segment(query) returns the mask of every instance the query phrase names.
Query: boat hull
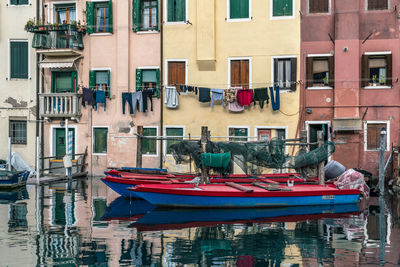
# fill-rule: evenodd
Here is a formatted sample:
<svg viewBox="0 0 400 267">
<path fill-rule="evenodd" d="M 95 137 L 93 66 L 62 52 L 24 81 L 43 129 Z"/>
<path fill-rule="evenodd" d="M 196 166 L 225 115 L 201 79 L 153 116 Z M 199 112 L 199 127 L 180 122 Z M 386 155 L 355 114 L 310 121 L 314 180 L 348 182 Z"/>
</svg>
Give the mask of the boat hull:
<svg viewBox="0 0 400 267">
<path fill-rule="evenodd" d="M 24 186 L 26 185 L 28 177 L 29 177 L 29 171 L 24 171 L 26 172 L 15 172 L 10 179 L 0 179 L 0 190 L 7 190 Z"/>
<path fill-rule="evenodd" d="M 137 186 L 134 184 L 125 184 L 123 183 L 110 181 L 105 179 L 101 179 L 104 183 L 114 191 L 122 196 L 130 198 L 139 198 L 139 196 L 134 192 L 128 189 Z"/>
</svg>

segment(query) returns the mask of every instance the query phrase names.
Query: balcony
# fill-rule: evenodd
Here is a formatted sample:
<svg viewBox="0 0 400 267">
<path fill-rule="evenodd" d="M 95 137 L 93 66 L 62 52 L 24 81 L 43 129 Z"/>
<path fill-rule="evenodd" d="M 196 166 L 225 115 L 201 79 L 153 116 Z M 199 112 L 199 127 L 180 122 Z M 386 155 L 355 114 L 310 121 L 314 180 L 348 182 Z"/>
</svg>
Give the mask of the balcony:
<svg viewBox="0 0 400 267">
<path fill-rule="evenodd" d="M 70 118 L 78 121 L 82 114 L 81 111 L 81 94 L 75 93 L 45 93 L 45 94 L 39 94 L 40 116 L 45 119 L 60 118 Z"/>
<path fill-rule="evenodd" d="M 85 33 L 84 29 L 75 25 L 67 24 L 63 24 L 59 26 L 49 25 L 36 26 L 29 31 L 34 33 L 34 35 L 32 43 L 32 47 L 38 49 L 37 51 L 38 53 L 50 56 L 75 56 L 80 54 L 79 51 L 84 49 L 83 40 L 83 36 Z"/>
</svg>

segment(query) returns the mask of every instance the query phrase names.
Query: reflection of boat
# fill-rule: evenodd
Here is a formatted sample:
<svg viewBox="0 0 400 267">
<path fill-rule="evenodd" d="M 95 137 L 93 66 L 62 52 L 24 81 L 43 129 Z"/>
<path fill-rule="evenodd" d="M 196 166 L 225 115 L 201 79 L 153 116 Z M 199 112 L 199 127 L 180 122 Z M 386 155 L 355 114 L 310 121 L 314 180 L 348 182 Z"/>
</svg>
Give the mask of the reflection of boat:
<svg viewBox="0 0 400 267">
<path fill-rule="evenodd" d="M 170 229 L 179 229 L 192 227 L 211 226 L 222 224 L 245 223 L 295 222 L 313 219 L 330 218 L 338 218 L 359 213 L 359 209 L 357 204 L 346 204 L 344 205 L 327 205 L 305 206 L 294 207 L 243 209 L 172 209 L 158 208 L 146 214 L 137 221 L 131 225 L 141 231 L 165 230 Z"/>
<path fill-rule="evenodd" d="M 29 197 L 26 187 L 21 187 L 17 188 L 14 188 L 10 190 L 4 191 L 0 191 L 0 204 L 6 204 L 17 201 L 18 200 L 28 199 Z"/>
<path fill-rule="evenodd" d="M 127 199 L 121 196 L 117 198 L 108 206 L 105 215 L 100 219 L 103 221 L 117 220 L 121 221 L 125 220 L 126 221 L 135 221 L 146 213 L 154 209 L 155 207 L 146 201 L 141 199 Z"/>
<path fill-rule="evenodd" d="M 332 185 L 324 185 L 296 184 L 291 186 L 283 185 L 270 185 L 263 183 L 257 183 L 240 185 L 233 183 L 227 183 L 225 184 L 204 184 L 200 185 L 192 184 L 142 184 L 130 189 L 134 191 L 136 195 L 157 206 L 166 206 L 192 208 L 248 208 L 263 207 L 286 206 L 319 205 L 326 205 L 356 203 L 360 194 L 360 190 L 352 189 L 339 189 Z"/>
<path fill-rule="evenodd" d="M 29 175 L 29 171 L 20 172 L 16 172 L 0 170 L 0 190 L 3 189 L 7 189 L 25 186 Z"/>
</svg>

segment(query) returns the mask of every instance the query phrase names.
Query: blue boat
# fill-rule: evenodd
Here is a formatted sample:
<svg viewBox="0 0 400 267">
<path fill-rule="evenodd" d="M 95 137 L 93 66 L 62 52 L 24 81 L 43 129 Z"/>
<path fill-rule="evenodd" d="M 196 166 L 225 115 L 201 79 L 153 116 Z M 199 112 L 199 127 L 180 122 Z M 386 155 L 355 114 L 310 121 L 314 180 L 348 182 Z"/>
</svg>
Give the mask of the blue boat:
<svg viewBox="0 0 400 267">
<path fill-rule="evenodd" d="M 352 189 L 339 189 L 332 185 L 313 185 L 303 184 L 290 186 L 282 185 L 252 184 L 240 185 L 232 183 L 228 184 L 206 184 L 202 185 L 188 184 L 142 184 L 130 189 L 138 196 L 157 206 L 163 206 L 189 208 L 246 208 L 269 207 L 297 206 L 314 205 L 331 205 L 357 203 L 360 195 L 360 190 Z"/>
<path fill-rule="evenodd" d="M 101 178 L 102 183 L 103 182 L 114 191 L 124 197 L 133 198 L 140 198 L 132 191 L 128 189 L 135 186 L 135 185 L 121 183 L 119 182 L 110 181 L 109 179 Z"/>
<path fill-rule="evenodd" d="M 0 170 L 0 190 L 5 190 L 18 187 L 25 186 L 30 173 L 29 171 L 17 172 L 8 171 Z"/>
<path fill-rule="evenodd" d="M 332 218 L 336 218 L 348 216 L 359 213 L 359 209 L 358 204 L 335 205 L 323 205 L 309 206 L 293 207 L 242 209 L 175 209 L 157 208 L 147 213 L 134 223 L 130 225 L 136 228 L 140 231 L 147 231 L 164 230 L 179 229 L 193 227 L 210 226 L 222 224 L 252 223 L 271 222 L 297 222 L 311 219 Z"/>
<path fill-rule="evenodd" d="M 156 208 L 154 205 L 152 205 L 146 201 L 141 199 L 127 199 L 121 196 L 117 198 L 108 206 L 104 215 L 101 219 L 103 221 L 115 220 L 126 221 L 134 221 L 142 216 L 147 213 Z"/>
<path fill-rule="evenodd" d="M 29 199 L 29 195 L 27 190 L 26 187 L 17 187 L 19 188 L 14 188 L 6 191 L 4 190 L 0 190 L 0 204 L 7 204 L 15 202 L 19 200 L 28 199 Z"/>
</svg>

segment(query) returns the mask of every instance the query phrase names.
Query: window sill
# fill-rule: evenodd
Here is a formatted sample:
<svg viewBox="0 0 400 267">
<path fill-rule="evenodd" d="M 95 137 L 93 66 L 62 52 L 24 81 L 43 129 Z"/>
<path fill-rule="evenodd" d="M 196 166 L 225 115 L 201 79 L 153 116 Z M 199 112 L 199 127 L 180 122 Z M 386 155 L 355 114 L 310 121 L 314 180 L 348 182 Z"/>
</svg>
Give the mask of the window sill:
<svg viewBox="0 0 400 267">
<path fill-rule="evenodd" d="M 288 19 L 286 20 L 290 19 L 294 19 L 296 17 L 292 15 L 293 16 L 274 16 L 270 17 L 270 20 L 283 20 Z"/>
<path fill-rule="evenodd" d="M 316 13 L 312 13 L 308 12 L 307 15 L 314 16 L 327 15 L 331 15 L 331 12 L 321 12 L 317 13 L 316 11 Z"/>
<path fill-rule="evenodd" d="M 363 87 L 363 89 L 392 89 L 392 87 L 390 86 L 365 86 L 367 87 Z"/>
<path fill-rule="evenodd" d="M 93 156 L 107 156 L 107 153 L 92 153 Z"/>
<path fill-rule="evenodd" d="M 26 143 L 11 143 L 11 145 L 16 145 L 25 146 L 28 144 Z"/>
<path fill-rule="evenodd" d="M 283 89 L 280 89 L 280 93 L 293 93 L 297 91 L 295 90 L 294 90 L 283 88 L 285 89 L 281 88 Z"/>
<path fill-rule="evenodd" d="M 227 18 L 226 21 L 229 22 L 248 22 L 252 20 L 252 18 L 238 18 L 230 19 L 232 18 Z"/>
<path fill-rule="evenodd" d="M 316 86 L 314 87 L 307 87 L 308 90 L 329 90 L 333 89 L 333 87 L 325 86 Z"/>
<path fill-rule="evenodd" d="M 363 151 L 368 152 L 377 152 L 380 150 L 378 149 L 374 150 L 368 149 Z M 388 152 L 390 150 L 386 149 L 385 148 L 385 152 Z"/>
<path fill-rule="evenodd" d="M 142 31 L 138 31 L 135 33 L 139 35 L 146 34 L 156 34 L 160 32 L 156 30 L 140 30 Z"/>
<path fill-rule="evenodd" d="M 105 32 L 103 33 L 94 33 L 88 34 L 91 36 L 110 36 L 114 33 Z"/>
<path fill-rule="evenodd" d="M 186 21 L 178 21 L 176 22 L 166 22 L 163 24 L 168 25 L 186 25 L 187 24 Z"/>
<path fill-rule="evenodd" d="M 28 76 L 27 78 L 9 78 L 9 81 L 24 81 L 29 80 Z"/>
<path fill-rule="evenodd" d="M 142 157 L 154 158 L 158 157 L 158 154 L 142 154 Z"/>
</svg>

